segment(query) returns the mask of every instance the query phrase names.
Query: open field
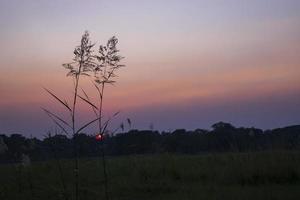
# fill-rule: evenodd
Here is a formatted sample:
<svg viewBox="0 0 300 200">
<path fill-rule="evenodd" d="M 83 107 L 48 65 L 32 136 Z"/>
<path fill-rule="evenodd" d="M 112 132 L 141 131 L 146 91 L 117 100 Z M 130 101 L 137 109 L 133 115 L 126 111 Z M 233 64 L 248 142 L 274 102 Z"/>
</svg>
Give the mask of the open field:
<svg viewBox="0 0 300 200">
<path fill-rule="evenodd" d="M 241 153 L 231 153 L 196 155 L 172 155 L 168 154 L 158 155 L 116 157 L 108 159 L 109 181 L 110 198 L 118 200 L 157 199 L 175 200 L 189 199 L 222 200 L 231 199 L 279 200 L 300 199 L 300 152 L 280 152 Z M 0 165 L 0 199 L 6 200 L 17 199 L 64 199 L 62 183 L 59 173 L 57 162 L 55 160 L 44 162 L 36 162 L 27 167 L 22 167 L 15 165 Z M 80 162 L 80 193 L 81 199 L 88 200 L 104 199 L 102 164 L 99 158 L 82 158 Z M 74 193 L 73 160 L 61 160 L 63 174 L 67 187 L 67 192 L 69 199 L 73 199 Z"/>
</svg>

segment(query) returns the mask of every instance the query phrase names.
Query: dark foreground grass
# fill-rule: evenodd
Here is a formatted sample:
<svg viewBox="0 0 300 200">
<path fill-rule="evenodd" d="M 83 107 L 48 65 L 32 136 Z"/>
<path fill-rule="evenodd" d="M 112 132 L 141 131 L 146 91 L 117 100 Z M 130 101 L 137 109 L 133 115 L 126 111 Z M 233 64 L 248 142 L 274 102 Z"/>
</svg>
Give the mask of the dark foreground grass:
<svg viewBox="0 0 300 200">
<path fill-rule="evenodd" d="M 250 199 L 259 200 L 293 200 L 300 199 L 300 152 L 261 152 L 259 153 L 234 153 L 199 155 L 195 156 L 185 155 L 170 155 L 132 156 L 113 158 L 108 159 L 109 179 L 109 189 L 111 198 L 117 200 L 141 200 L 145 199 L 180 200 L 190 199 L 221 200 L 246 200 Z M 21 168 L 14 165 L 0 165 L 0 199 L 6 200 L 15 199 L 51 199 L 55 200 L 64 199 L 58 168 L 55 161 L 33 163 L 30 167 Z M 82 200 L 89 200 L 104 199 L 104 190 L 102 169 L 100 159 L 80 159 L 80 195 Z M 74 199 L 74 181 L 73 174 L 74 162 L 70 160 L 62 160 L 63 171 L 66 182 L 69 199 Z"/>
</svg>

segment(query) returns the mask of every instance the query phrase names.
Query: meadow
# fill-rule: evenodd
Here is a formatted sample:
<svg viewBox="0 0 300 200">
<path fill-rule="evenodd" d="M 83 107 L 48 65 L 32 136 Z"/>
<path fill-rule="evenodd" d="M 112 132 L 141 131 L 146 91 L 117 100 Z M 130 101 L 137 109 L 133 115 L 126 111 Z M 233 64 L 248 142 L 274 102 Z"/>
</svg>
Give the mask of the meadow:
<svg viewBox="0 0 300 200">
<path fill-rule="evenodd" d="M 107 158 L 107 165 L 109 180 L 109 193 L 110 199 L 127 200 L 149 199 L 175 200 L 192 199 L 219 200 L 233 199 L 277 200 L 284 200 L 300 199 L 300 151 L 268 151 L 266 152 L 231 153 L 211 153 L 196 155 L 168 154 L 146 155 L 139 155 L 112 157 Z M 65 199 L 60 175 L 57 160 L 49 160 L 51 161 L 34 162 L 27 166 L 22 166 L 18 164 L 0 164 L 0 200 L 25 199 L 47 199 L 56 200 Z M 81 158 L 79 161 L 80 199 L 88 200 L 105 199 L 103 181 L 102 164 L 100 158 Z M 66 187 L 66 196 L 70 199 L 74 199 L 74 159 L 61 159 L 60 162 Z"/>
</svg>

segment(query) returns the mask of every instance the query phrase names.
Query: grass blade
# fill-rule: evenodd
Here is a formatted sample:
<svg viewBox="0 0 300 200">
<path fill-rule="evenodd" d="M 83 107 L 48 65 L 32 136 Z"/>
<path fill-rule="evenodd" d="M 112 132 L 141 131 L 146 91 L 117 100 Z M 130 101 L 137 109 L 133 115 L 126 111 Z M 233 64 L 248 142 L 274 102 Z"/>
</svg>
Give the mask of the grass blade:
<svg viewBox="0 0 300 200">
<path fill-rule="evenodd" d="M 87 123 L 80 128 L 79 128 L 75 134 L 77 134 L 81 131 L 86 128 L 90 125 L 94 123 L 100 119 L 102 117 L 97 117 L 97 118 Z"/>
<path fill-rule="evenodd" d="M 63 101 L 49 90 L 45 88 L 43 89 L 46 91 L 59 102 L 71 112 L 72 110 L 71 109 L 66 102 Z"/>
<path fill-rule="evenodd" d="M 81 88 L 82 91 L 86 98 L 86 99 L 90 101 L 90 99 L 88 95 L 87 94 L 84 89 Z M 92 105 L 92 109 L 96 117 L 99 117 L 97 112 L 98 108 L 94 108 Z"/>
<path fill-rule="evenodd" d="M 84 99 L 86 98 L 79 96 L 81 95 L 77 95 L 78 97 L 87 103 L 94 108 L 98 110 L 98 107 L 93 104 L 92 102 L 87 99 Z"/>
<path fill-rule="evenodd" d="M 103 97 L 100 89 L 93 81 L 93 84 L 98 92 L 101 100 Z"/>
<path fill-rule="evenodd" d="M 67 136 L 69 134 L 63 126 L 49 113 L 45 111 L 46 113 L 58 127 L 65 133 L 66 133 Z"/>
<path fill-rule="evenodd" d="M 68 123 L 60 117 L 48 110 L 44 108 L 42 108 L 44 111 L 54 117 L 60 121 L 64 124 L 68 126 L 69 128 L 73 128 L 68 124 L 70 123 Z"/>
<path fill-rule="evenodd" d="M 122 111 L 116 111 L 118 112 L 114 113 L 113 117 L 115 117 Z"/>
</svg>

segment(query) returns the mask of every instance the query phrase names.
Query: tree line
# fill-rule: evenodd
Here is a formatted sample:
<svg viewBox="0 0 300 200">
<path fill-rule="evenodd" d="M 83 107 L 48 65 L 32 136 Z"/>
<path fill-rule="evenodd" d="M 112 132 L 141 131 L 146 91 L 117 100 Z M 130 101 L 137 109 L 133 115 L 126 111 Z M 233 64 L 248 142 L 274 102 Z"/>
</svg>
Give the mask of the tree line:
<svg viewBox="0 0 300 200">
<path fill-rule="evenodd" d="M 127 132 L 110 135 L 104 135 L 103 138 L 96 138 L 93 136 L 82 133 L 69 137 L 63 134 L 49 135 L 43 139 L 33 138 L 27 138 L 19 134 L 12 134 L 10 135 L 0 134 L 0 162 L 4 163 L 9 162 L 18 162 L 23 155 L 27 155 L 32 160 L 36 161 L 60 158 L 74 158 L 74 143 L 77 144 L 76 148 L 80 157 L 97 157 L 104 149 L 105 155 L 114 156 L 140 154 L 174 153 L 189 154 L 195 154 L 211 152 L 242 152 L 272 150 L 300 150 L 300 125 L 278 128 L 264 131 L 260 129 L 254 128 L 235 127 L 229 123 L 219 122 L 211 126 L 212 130 L 199 129 L 188 131 L 184 129 L 180 129 L 170 132 L 161 132 L 150 130 L 131 130 Z"/>
</svg>

